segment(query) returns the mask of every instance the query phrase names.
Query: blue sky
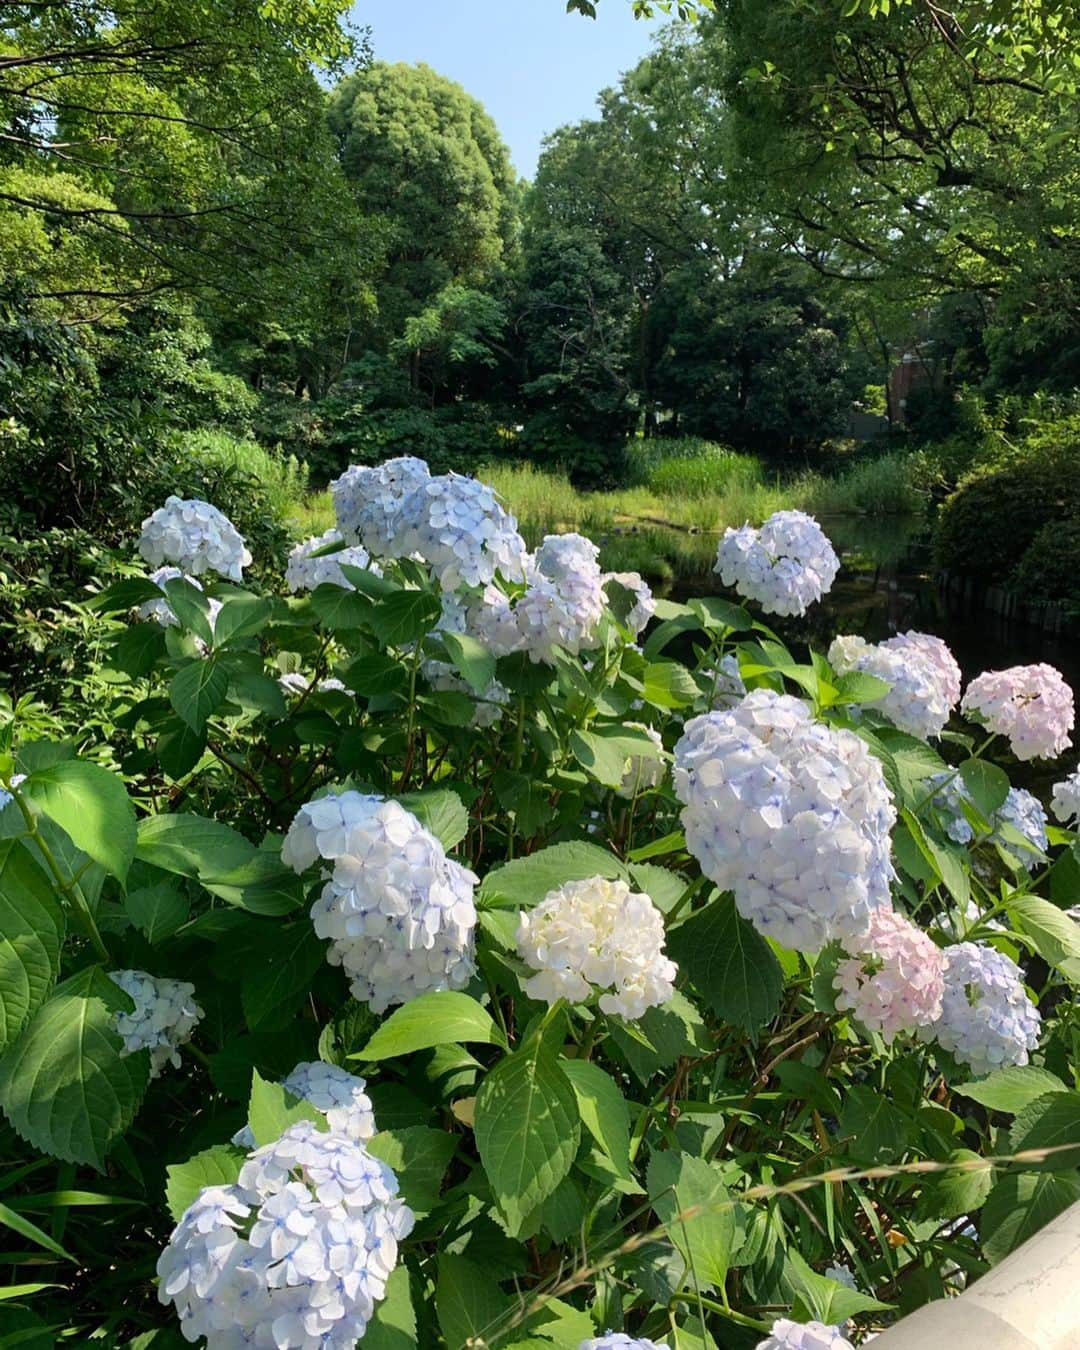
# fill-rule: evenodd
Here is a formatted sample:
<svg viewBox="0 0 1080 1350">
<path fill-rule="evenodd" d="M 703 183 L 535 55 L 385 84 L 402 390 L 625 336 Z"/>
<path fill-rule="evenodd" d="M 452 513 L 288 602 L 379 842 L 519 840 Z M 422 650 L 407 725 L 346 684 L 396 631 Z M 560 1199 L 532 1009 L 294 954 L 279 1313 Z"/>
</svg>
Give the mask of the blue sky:
<svg viewBox="0 0 1080 1350">
<path fill-rule="evenodd" d="M 627 0 L 602 0 L 597 21 L 566 13 L 564 0 L 358 0 L 351 11 L 354 22 L 371 26 L 376 58 L 390 62 L 425 63 L 461 84 L 483 103 L 498 125 L 520 175 L 532 177 L 545 133 L 594 114 L 596 95 L 646 54 L 658 22 L 634 20 Z"/>
</svg>

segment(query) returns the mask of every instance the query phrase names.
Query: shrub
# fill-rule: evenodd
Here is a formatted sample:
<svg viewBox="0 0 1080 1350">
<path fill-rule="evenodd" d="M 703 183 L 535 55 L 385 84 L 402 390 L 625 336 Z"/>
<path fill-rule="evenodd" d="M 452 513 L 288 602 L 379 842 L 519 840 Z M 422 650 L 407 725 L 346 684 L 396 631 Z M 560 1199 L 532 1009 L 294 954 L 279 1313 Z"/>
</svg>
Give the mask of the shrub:
<svg viewBox="0 0 1080 1350">
<path fill-rule="evenodd" d="M 1080 613 L 1080 519 L 1054 520 L 1044 525 L 1037 531 L 1010 577 L 1010 586 L 1028 599 L 1062 604 L 1071 611 Z"/>
<path fill-rule="evenodd" d="M 1033 833 L 1059 856 L 1049 870 L 1023 844 L 1039 806 L 1010 793 L 1007 773 L 945 740 L 952 763 L 887 720 L 880 681 L 793 653 L 728 597 L 696 597 L 640 632 L 624 595 L 603 598 L 588 549 L 553 550 L 527 628 L 565 645 L 498 656 L 522 582 L 496 577 L 499 602 L 458 591 L 466 634 L 440 628 L 446 578 L 409 557 L 287 604 L 268 565 L 261 585 L 116 582 L 80 614 L 99 647 L 108 718 L 57 726 L 30 704 L 1 702 L 0 850 L 0 928 L 9 978 L 0 1020 L 0 1149 L 19 1317 L 0 1326 L 90 1345 L 180 1344 L 174 1311 L 156 1300 L 154 1262 L 169 1243 L 160 1290 L 237 1342 L 271 1311 L 310 1313 L 294 1344 L 371 1292 L 370 1345 L 578 1346 L 609 1327 L 672 1344 L 754 1344 L 777 1314 L 851 1324 L 853 1340 L 894 1321 L 896 1276 L 913 1271 L 899 1308 L 940 1296 L 1002 1257 L 1076 1193 L 1067 1168 L 1048 1204 L 1038 1153 L 973 1174 L 971 1160 L 1052 1145 L 1065 1134 L 1076 1047 L 1076 930 L 1048 896 L 1070 883 L 1068 836 Z M 956 702 L 948 653 L 914 657 L 909 697 Z M 428 558 L 478 560 L 483 530 L 447 525 Z M 639 568 L 659 532 L 607 539 L 603 562 Z M 361 1213 L 386 1206 L 394 1184 L 419 1221 L 360 1232 Z M 719 723 L 701 717 L 719 693 L 737 701 L 743 679 L 752 693 Z M 146 601 L 170 606 L 171 626 L 125 618 Z M 858 1293 L 823 1272 L 856 1254 Z M 884 1215 L 903 1243 L 874 1241 L 866 1215 Z M 75 1263 L 73 1278 L 40 1279 L 44 1259 Z"/>
<path fill-rule="evenodd" d="M 941 506 L 935 531 L 934 552 L 939 566 L 991 582 L 1006 581 L 1038 533 L 1047 523 L 1072 521 L 1080 512 L 1080 439 L 1062 441 L 1057 434 L 1041 433 L 1016 449 L 1004 465 L 977 470 L 965 478 Z"/>
</svg>

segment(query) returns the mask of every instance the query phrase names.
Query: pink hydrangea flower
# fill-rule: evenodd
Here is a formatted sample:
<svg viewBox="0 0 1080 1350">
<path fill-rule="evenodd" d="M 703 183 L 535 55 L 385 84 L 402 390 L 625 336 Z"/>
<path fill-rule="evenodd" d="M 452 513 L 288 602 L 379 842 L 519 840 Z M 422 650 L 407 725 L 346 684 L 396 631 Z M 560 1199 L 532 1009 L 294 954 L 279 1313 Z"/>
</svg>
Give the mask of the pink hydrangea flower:
<svg viewBox="0 0 1080 1350">
<path fill-rule="evenodd" d="M 880 909 L 871 912 L 865 936 L 848 940 L 845 945 L 849 955 L 838 963 L 835 979 L 837 1009 L 851 1012 L 866 1028 L 880 1032 L 888 1043 L 900 1033 L 931 1024 L 940 1016 L 944 986 L 944 960 L 940 950 L 929 937 L 898 912 Z"/>
<path fill-rule="evenodd" d="M 983 722 L 990 731 L 1008 737 L 1013 753 L 1021 760 L 1058 757 L 1071 743 L 1069 733 L 1075 724 L 1074 700 L 1072 690 L 1053 666 L 1043 663 L 984 673 L 972 681 L 964 695 L 961 706 L 964 712 Z"/>
</svg>

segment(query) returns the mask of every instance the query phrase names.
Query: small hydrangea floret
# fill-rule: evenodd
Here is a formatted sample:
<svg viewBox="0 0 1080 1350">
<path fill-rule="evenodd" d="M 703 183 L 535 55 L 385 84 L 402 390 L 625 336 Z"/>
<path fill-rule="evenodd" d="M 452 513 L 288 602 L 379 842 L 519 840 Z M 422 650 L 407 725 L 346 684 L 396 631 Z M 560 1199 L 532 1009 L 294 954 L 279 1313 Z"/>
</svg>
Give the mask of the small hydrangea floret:
<svg viewBox="0 0 1080 1350">
<path fill-rule="evenodd" d="M 356 589 L 342 569 L 342 564 L 370 572 L 377 576 L 382 576 L 381 568 L 373 562 L 367 550 L 361 546 L 345 547 L 343 536 L 336 530 L 332 529 L 296 545 L 289 554 L 285 579 L 290 593 L 313 590 L 320 585 L 331 585 L 350 590 Z M 321 551 L 335 544 L 343 546 L 328 554 Z"/>
<path fill-rule="evenodd" d="M 1080 825 L 1080 768 L 1063 780 L 1053 785 L 1052 793 L 1051 808 L 1056 819 L 1063 825 Z"/>
</svg>

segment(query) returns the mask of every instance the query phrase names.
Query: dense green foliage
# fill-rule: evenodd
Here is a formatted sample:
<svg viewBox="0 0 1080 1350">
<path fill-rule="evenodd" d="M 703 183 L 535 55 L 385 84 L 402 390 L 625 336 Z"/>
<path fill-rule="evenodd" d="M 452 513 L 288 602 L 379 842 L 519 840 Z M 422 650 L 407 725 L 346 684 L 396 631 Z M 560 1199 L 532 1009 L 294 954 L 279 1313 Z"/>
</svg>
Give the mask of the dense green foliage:
<svg viewBox="0 0 1080 1350">
<path fill-rule="evenodd" d="M 854 722 L 849 708 L 881 687 L 841 681 L 820 657 L 802 664 L 736 605 L 718 597 L 665 605 L 642 650 L 633 646 L 617 599 L 603 621 L 602 660 L 534 666 L 428 630 L 441 609 L 437 588 L 407 562 L 299 597 L 209 582 L 224 607 L 210 630 L 203 595 L 181 581 L 168 584 L 179 625 L 129 622 L 129 607 L 161 592 L 144 580 L 127 580 L 96 596 L 83 618 L 100 646 L 95 720 L 70 741 L 29 704 L 4 712 L 0 779 L 29 774 L 0 814 L 0 929 L 23 936 L 2 955 L 29 975 L 21 1004 L 5 998 L 0 1083 L 10 1268 L 25 1290 L 0 1313 L 0 1330 L 63 1328 L 78 1340 L 131 1350 L 182 1343 L 153 1294 L 153 1264 L 172 1224 L 201 1183 L 234 1179 L 240 1155 L 227 1144 L 253 1104 L 278 1132 L 291 1117 L 286 1097 L 264 1101 L 266 1087 L 302 1059 L 322 1058 L 365 1075 L 379 1131 L 371 1148 L 392 1163 L 421 1222 L 402 1250 L 404 1276 L 374 1320 L 369 1343 L 453 1347 L 480 1331 L 487 1345 L 571 1350 L 608 1325 L 666 1338 L 672 1346 L 752 1346 L 777 1310 L 877 1327 L 996 1262 L 1080 1191 L 1073 1152 L 1039 1164 L 979 1163 L 980 1156 L 1054 1144 L 1076 1108 L 1072 982 L 1080 962 L 1080 931 L 1059 907 L 1076 889 L 1073 836 L 1054 831 L 1054 865 L 1029 873 L 1011 835 L 992 843 L 986 821 L 1009 783 L 959 726 L 943 748 L 973 790 L 971 847 L 952 842 L 930 805 L 926 779 L 947 760 L 865 709 Z M 944 941 L 955 924 L 1021 959 L 1048 1017 L 1038 1064 L 973 1081 L 940 1049 L 883 1044 L 834 1009 L 829 951 L 813 959 L 761 938 L 703 878 L 686 850 L 670 785 L 617 796 L 628 754 L 667 758 L 684 718 L 710 704 L 715 661 L 736 652 L 750 684 L 800 693 L 824 723 L 859 728 L 906 813 L 894 840 L 904 904 Z M 299 806 L 333 784 L 397 796 L 480 875 L 479 973 L 465 992 L 431 994 L 380 1019 L 349 998 L 342 972 L 327 965 L 305 909 L 323 883 L 282 866 L 279 841 Z M 563 1002 L 549 1010 L 526 996 L 512 936 L 517 914 L 564 880 L 596 874 L 627 879 L 654 897 L 681 972 L 676 999 L 635 1023 Z M 101 972 L 133 967 L 192 981 L 206 1014 L 180 1067 L 148 1081 L 145 1050 L 125 1058 L 108 1018 L 125 1000 Z M 496 674 L 512 698 L 495 728 L 473 729 L 474 697 L 429 686 L 421 662 L 447 660 L 474 695 Z M 852 1293 L 819 1272 L 835 1259 L 850 1263 L 862 1293 Z M 282 671 L 346 687 L 282 692 Z M 662 735 L 662 750 L 625 722 L 630 706 Z M 973 895 L 985 918 L 958 919 Z"/>
</svg>

